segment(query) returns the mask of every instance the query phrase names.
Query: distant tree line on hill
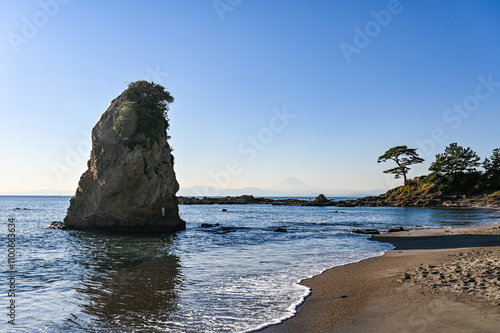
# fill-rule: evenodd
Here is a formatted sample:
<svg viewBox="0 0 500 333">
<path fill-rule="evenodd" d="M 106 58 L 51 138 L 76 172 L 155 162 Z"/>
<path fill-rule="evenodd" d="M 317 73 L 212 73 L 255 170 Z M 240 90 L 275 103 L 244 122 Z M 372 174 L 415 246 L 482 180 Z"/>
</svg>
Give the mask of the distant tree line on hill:
<svg viewBox="0 0 500 333">
<path fill-rule="evenodd" d="M 494 149 L 491 157 L 487 158 L 482 162 L 480 157 L 470 147 L 464 148 L 455 143 L 452 143 L 446 147 L 444 153 L 436 154 L 436 160 L 432 162 L 429 168 L 430 174 L 422 178 L 425 182 L 437 184 L 442 192 L 447 193 L 455 193 L 472 194 L 490 191 L 495 191 L 500 190 L 500 148 Z M 394 160 L 398 166 L 383 172 L 394 174 L 396 179 L 404 176 L 404 185 L 411 185 L 413 180 L 407 180 L 406 175 L 410 169 L 409 165 L 421 163 L 425 160 L 418 156 L 415 149 L 404 146 L 397 146 L 388 150 L 383 155 L 379 157 L 378 162 L 384 162 L 388 160 Z M 481 166 L 483 170 L 479 169 Z"/>
</svg>

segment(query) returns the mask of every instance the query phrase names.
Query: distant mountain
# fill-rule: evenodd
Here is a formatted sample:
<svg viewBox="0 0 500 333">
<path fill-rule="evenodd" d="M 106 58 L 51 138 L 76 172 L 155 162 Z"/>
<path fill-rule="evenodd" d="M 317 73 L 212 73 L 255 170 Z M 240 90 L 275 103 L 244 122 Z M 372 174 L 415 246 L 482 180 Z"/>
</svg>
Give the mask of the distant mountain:
<svg viewBox="0 0 500 333">
<path fill-rule="evenodd" d="M 283 192 L 316 192 L 320 191 L 319 189 L 313 186 L 307 184 L 295 178 L 291 177 L 290 177 L 268 188 L 266 188 L 266 190 Z"/>
<path fill-rule="evenodd" d="M 181 188 L 177 194 L 178 196 L 193 197 L 228 196 L 251 195 L 258 197 L 309 197 L 313 198 L 323 193 L 326 197 L 361 197 L 369 195 L 377 195 L 385 192 L 387 190 L 376 190 L 366 191 L 343 189 L 319 189 L 313 186 L 307 184 L 295 178 L 290 177 L 270 187 L 264 189 L 255 187 L 251 187 L 236 189 L 220 189 L 209 186 L 197 186 L 189 188 Z"/>
<path fill-rule="evenodd" d="M 194 197 L 199 197 L 208 196 L 206 197 L 215 196 L 230 196 L 249 195 L 266 197 L 269 196 L 275 196 L 271 192 L 266 190 L 254 187 L 250 187 L 237 189 L 220 189 L 210 186 L 196 186 L 189 188 L 182 188 L 178 191 L 177 196 Z"/>
</svg>

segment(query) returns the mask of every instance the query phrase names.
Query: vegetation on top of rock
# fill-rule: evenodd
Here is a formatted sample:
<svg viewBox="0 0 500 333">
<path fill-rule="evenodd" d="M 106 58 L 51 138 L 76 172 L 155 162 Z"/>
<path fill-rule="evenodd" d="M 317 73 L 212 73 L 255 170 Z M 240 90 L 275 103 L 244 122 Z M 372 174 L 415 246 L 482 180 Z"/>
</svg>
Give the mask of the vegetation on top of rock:
<svg viewBox="0 0 500 333">
<path fill-rule="evenodd" d="M 416 148 L 409 148 L 405 145 L 401 146 L 397 146 L 389 149 L 383 155 L 379 157 L 377 163 L 384 162 L 388 160 L 393 160 L 398 166 L 394 168 L 390 169 L 384 171 L 384 173 L 390 173 L 395 175 L 395 179 L 399 179 L 402 175 L 404 179 L 404 186 L 407 182 L 407 174 L 410 169 L 409 165 L 422 163 L 425 160 L 417 155 Z"/>
<path fill-rule="evenodd" d="M 169 104 L 175 100 L 167 90 L 161 85 L 141 80 L 130 84 L 124 93 L 129 97 L 129 101 L 123 102 L 120 109 L 118 117 L 114 125 L 113 129 L 118 136 L 131 148 L 138 144 L 146 147 L 149 143 L 158 142 L 163 138 L 167 137 L 166 132 L 169 126 L 169 120 L 168 118 Z"/>
<path fill-rule="evenodd" d="M 490 158 L 486 158 L 483 164 L 483 168 L 485 169 L 484 177 L 486 181 L 491 187 L 496 189 L 500 189 L 500 148 L 493 149 L 493 153 Z"/>
<path fill-rule="evenodd" d="M 444 153 L 436 155 L 436 161 L 431 164 L 429 170 L 441 175 L 455 175 L 461 173 L 472 173 L 477 171 L 476 169 L 480 164 L 480 157 L 469 147 L 465 149 L 456 143 L 452 143 L 446 147 Z"/>
<path fill-rule="evenodd" d="M 430 165 L 429 170 L 432 172 L 426 178 L 426 182 L 438 185 L 439 191 L 448 194 L 454 193 L 467 194 L 472 194 L 482 192 L 484 185 L 481 179 L 481 172 L 476 169 L 480 166 L 480 157 L 470 148 L 463 148 L 456 143 L 452 143 L 446 147 L 444 153 L 436 155 L 436 160 Z"/>
<path fill-rule="evenodd" d="M 406 146 L 397 146 L 390 149 L 383 155 L 379 157 L 378 162 L 384 162 L 390 159 L 395 161 L 398 167 L 384 171 L 384 173 L 394 173 L 397 180 L 402 175 L 405 179 L 404 185 L 399 188 L 400 193 L 406 195 L 417 191 L 422 192 L 432 188 L 433 191 L 439 191 L 444 194 L 462 194 L 475 195 L 479 193 L 489 193 L 500 190 L 500 148 L 494 149 L 491 157 L 485 159 L 483 163 L 480 162 L 480 157 L 470 147 L 464 148 L 455 143 L 451 143 L 446 147 L 444 153 L 436 154 L 436 159 L 429 167 L 430 174 L 426 176 L 422 176 L 411 180 L 406 180 L 406 175 L 409 169 L 408 165 L 424 162 L 424 160 L 417 155 L 415 149 L 411 149 Z M 477 169 L 482 166 L 485 171 Z M 424 184 L 433 186 L 428 188 Z"/>
<path fill-rule="evenodd" d="M 135 134 L 137 125 L 137 114 L 133 108 L 133 103 L 129 102 L 125 102 L 121 104 L 121 108 L 119 112 L 119 115 L 113 127 L 113 129 L 122 139 L 126 141 Z"/>
</svg>

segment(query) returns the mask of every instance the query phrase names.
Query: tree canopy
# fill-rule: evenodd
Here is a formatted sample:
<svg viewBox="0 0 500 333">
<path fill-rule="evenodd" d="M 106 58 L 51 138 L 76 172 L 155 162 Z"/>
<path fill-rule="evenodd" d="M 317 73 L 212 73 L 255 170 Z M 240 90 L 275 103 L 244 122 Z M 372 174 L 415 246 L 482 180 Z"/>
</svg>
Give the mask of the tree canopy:
<svg viewBox="0 0 500 333">
<path fill-rule="evenodd" d="M 405 145 L 401 146 L 396 146 L 389 149 L 384 154 L 379 157 L 377 163 L 384 162 L 388 160 L 393 160 L 398 166 L 384 171 L 382 172 L 389 174 L 394 174 L 395 179 L 399 179 L 403 175 L 404 181 L 405 186 L 407 182 L 407 174 L 410 169 L 408 166 L 421 163 L 425 160 L 417 155 L 416 148 L 409 148 Z"/>
<path fill-rule="evenodd" d="M 429 168 L 431 172 L 429 175 L 419 177 L 418 181 L 414 182 L 406 178 L 407 174 L 410 169 L 409 166 L 413 164 L 421 163 L 425 160 L 420 158 L 414 149 L 403 146 L 398 146 L 391 148 L 378 158 L 378 163 L 390 160 L 394 161 L 398 166 L 384 171 L 384 173 L 394 174 L 396 179 L 404 177 L 404 191 L 409 191 L 419 182 L 423 182 L 427 184 L 436 184 L 438 190 L 447 194 L 472 194 L 500 191 L 500 148 L 494 149 L 491 157 L 487 158 L 481 164 L 481 158 L 470 147 L 466 148 L 460 146 L 456 143 L 451 143 L 445 149 L 443 153 L 436 154 L 436 160 L 432 162 Z"/>
<path fill-rule="evenodd" d="M 453 176 L 460 173 L 471 172 L 477 172 L 476 168 L 480 166 L 480 158 L 470 147 L 464 148 L 455 143 L 452 143 L 446 147 L 444 153 L 436 155 L 436 161 L 432 163 L 429 169 L 441 175 L 449 175 Z"/>
<path fill-rule="evenodd" d="M 113 129 L 131 148 L 137 144 L 145 146 L 147 141 L 157 142 L 161 139 L 166 137 L 166 131 L 169 126 L 169 120 L 168 118 L 169 104 L 175 100 L 170 93 L 161 85 L 141 80 L 130 84 L 124 93 L 129 97 L 129 101 L 122 103 L 119 115 L 114 125 Z"/>
<path fill-rule="evenodd" d="M 490 158 L 485 158 L 485 161 L 483 163 L 483 167 L 485 170 L 484 176 L 489 187 L 496 188 L 500 188 L 500 148 L 495 148 L 492 155 Z"/>
<path fill-rule="evenodd" d="M 448 193 L 472 194 L 492 190 L 496 190 L 500 189 L 500 149 L 494 149 L 493 154 L 490 158 L 486 158 L 482 164 L 480 158 L 475 151 L 470 148 L 464 148 L 455 143 L 453 143 L 446 147 L 444 153 L 436 155 L 436 160 L 431 165 L 429 169 L 431 171 L 430 180 L 439 185 L 439 190 Z M 482 166 L 484 171 L 477 169 Z"/>
</svg>

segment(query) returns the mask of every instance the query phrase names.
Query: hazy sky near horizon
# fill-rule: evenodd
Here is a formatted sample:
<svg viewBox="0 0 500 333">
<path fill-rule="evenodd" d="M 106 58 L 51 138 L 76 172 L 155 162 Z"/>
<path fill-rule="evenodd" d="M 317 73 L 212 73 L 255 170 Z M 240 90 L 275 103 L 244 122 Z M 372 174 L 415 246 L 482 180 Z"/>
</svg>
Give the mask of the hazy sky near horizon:
<svg viewBox="0 0 500 333">
<path fill-rule="evenodd" d="M 288 177 L 294 177 L 315 187 L 364 190 L 387 189 L 401 183 L 381 171 L 394 167 L 389 163 L 377 164 L 377 158 L 392 146 L 405 145 L 415 148 L 426 161 L 411 171 L 409 177 L 425 174 L 431 162 L 451 141 L 474 149 L 482 158 L 491 156 L 493 149 L 500 147 L 500 1 L 410 1 L 290 1 L 236 0 L 158 1 L 0 0 L 0 127 L 0 191 L 74 190 L 90 156 L 90 131 L 110 104 L 132 81 L 144 79 L 164 85 L 176 97 L 169 114 L 177 177 L 181 187 L 212 185 L 229 188 L 268 187 Z"/>
</svg>

